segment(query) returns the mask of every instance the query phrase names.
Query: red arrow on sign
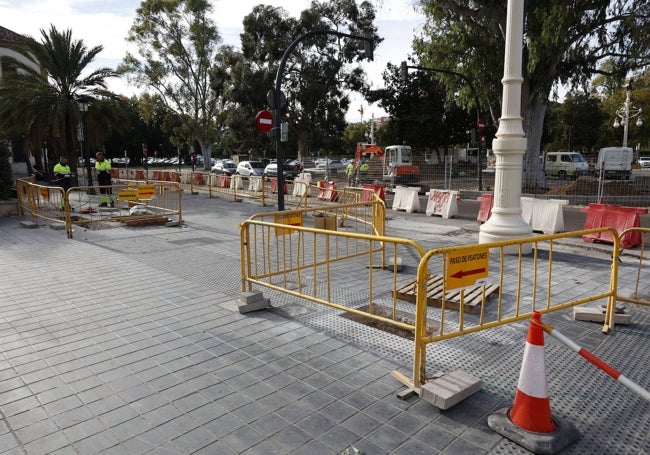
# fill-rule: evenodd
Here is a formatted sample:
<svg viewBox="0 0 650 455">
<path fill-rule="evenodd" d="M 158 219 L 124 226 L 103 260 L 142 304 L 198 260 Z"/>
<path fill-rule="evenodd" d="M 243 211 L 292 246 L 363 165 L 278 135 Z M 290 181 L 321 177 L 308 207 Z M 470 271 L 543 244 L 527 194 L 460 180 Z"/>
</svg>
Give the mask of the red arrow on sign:
<svg viewBox="0 0 650 455">
<path fill-rule="evenodd" d="M 267 132 L 271 130 L 273 126 L 274 122 L 272 113 L 267 110 L 263 110 L 258 112 L 255 118 L 256 125 L 261 132 Z"/>
<path fill-rule="evenodd" d="M 467 276 L 484 273 L 486 272 L 486 268 L 478 268 L 480 269 L 476 269 L 464 271 L 465 270 L 460 270 L 452 275 L 451 274 L 451 278 L 462 279 Z"/>
</svg>

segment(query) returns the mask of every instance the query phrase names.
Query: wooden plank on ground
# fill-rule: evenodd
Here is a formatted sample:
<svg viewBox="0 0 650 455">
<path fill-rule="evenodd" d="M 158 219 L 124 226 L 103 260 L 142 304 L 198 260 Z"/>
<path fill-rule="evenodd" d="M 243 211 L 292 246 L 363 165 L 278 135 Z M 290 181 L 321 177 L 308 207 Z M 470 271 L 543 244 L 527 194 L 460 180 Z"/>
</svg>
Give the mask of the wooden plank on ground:
<svg viewBox="0 0 650 455">
<path fill-rule="evenodd" d="M 488 284 L 463 288 L 464 296 L 464 311 L 472 313 L 479 309 L 483 300 L 483 289 L 485 289 L 485 298 L 486 302 L 491 295 L 499 290 L 499 286 L 495 284 Z M 431 275 L 428 280 L 427 285 L 427 304 L 436 307 L 442 307 L 444 277 L 437 275 Z M 416 303 L 416 296 L 417 286 L 416 279 L 405 283 L 400 284 L 394 292 L 395 298 Z M 446 292 L 445 299 L 445 309 L 459 310 L 461 299 L 461 289 L 454 289 Z"/>
</svg>

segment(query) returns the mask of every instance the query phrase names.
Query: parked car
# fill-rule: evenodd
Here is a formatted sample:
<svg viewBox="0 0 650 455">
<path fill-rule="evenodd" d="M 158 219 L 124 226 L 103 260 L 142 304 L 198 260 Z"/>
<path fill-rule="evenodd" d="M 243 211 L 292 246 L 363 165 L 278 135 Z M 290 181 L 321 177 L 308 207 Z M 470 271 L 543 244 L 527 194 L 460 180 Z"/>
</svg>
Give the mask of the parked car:
<svg viewBox="0 0 650 455">
<path fill-rule="evenodd" d="M 646 168 L 650 167 L 650 156 L 643 156 L 638 159 L 638 163 L 640 167 L 645 168 Z"/>
<path fill-rule="evenodd" d="M 262 162 L 256 161 L 241 161 L 237 166 L 236 170 L 236 174 L 244 176 L 263 176 L 265 167 Z"/>
<path fill-rule="evenodd" d="M 277 177 L 278 173 L 277 168 L 277 163 L 269 163 L 265 168 L 263 174 L 264 178 L 270 178 Z M 283 166 L 283 175 L 286 180 L 293 180 L 300 172 L 292 168 L 288 168 Z"/>
<path fill-rule="evenodd" d="M 581 153 L 575 152 L 548 152 L 545 159 L 544 168 L 545 174 L 548 176 L 555 176 L 563 180 L 569 178 L 574 179 L 580 176 L 589 174 L 589 165 Z"/>
<path fill-rule="evenodd" d="M 235 174 L 237 170 L 237 165 L 233 161 L 227 160 L 221 160 L 216 163 L 211 169 L 213 173 L 219 174 L 223 174 L 231 176 Z"/>
</svg>

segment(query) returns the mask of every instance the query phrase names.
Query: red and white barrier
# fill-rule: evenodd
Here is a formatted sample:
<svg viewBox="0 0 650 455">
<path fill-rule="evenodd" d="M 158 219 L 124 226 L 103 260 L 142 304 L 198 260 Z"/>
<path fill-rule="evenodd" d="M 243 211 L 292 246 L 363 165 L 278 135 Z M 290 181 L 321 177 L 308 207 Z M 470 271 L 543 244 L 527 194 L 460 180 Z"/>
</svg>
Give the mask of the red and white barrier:
<svg viewBox="0 0 650 455">
<path fill-rule="evenodd" d="M 459 196 L 459 191 L 442 190 L 433 189 L 429 191 L 427 206 L 425 211 L 426 215 L 431 216 L 435 215 L 442 216 L 443 219 L 448 219 L 458 215 L 458 207 L 457 200 Z"/>
</svg>

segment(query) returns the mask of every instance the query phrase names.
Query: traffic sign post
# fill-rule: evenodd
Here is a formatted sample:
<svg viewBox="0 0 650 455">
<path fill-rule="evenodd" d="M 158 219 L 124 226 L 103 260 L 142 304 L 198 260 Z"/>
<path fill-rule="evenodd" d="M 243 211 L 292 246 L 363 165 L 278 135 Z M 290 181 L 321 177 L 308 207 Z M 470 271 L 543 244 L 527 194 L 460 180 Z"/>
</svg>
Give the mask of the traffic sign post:
<svg viewBox="0 0 650 455">
<path fill-rule="evenodd" d="M 264 133 L 270 131 L 273 127 L 274 123 L 273 114 L 269 111 L 263 110 L 258 112 L 255 118 L 256 125 L 259 130 Z"/>
</svg>

